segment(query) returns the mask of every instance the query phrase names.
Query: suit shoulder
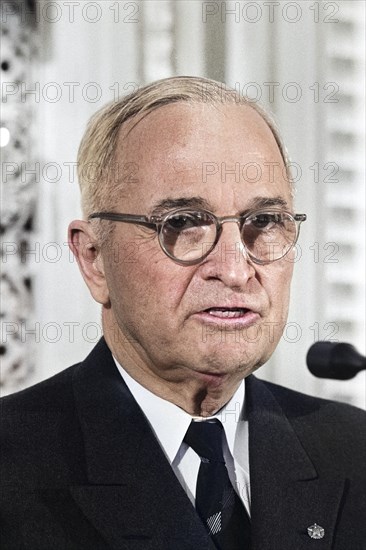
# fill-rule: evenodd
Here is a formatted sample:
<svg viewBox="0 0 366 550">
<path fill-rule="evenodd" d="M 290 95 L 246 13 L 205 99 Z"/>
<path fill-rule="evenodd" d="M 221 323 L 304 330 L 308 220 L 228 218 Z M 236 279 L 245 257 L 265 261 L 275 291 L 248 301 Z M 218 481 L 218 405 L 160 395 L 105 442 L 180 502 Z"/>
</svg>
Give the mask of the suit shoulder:
<svg viewBox="0 0 366 550">
<path fill-rule="evenodd" d="M 291 423 L 299 438 L 307 449 L 311 449 L 314 456 L 319 455 L 319 461 L 328 456 L 333 456 L 333 459 L 346 467 L 352 462 L 356 470 L 363 461 L 366 454 L 366 411 L 348 404 L 311 396 L 270 383 L 265 382 L 266 386 L 271 392 Z"/>
<path fill-rule="evenodd" d="M 263 382 L 284 412 L 303 446 L 309 454 L 318 471 L 326 475 L 330 472 L 337 472 L 343 476 L 358 478 L 365 475 L 364 457 L 366 456 L 366 412 L 354 406 L 334 401 L 311 396 L 268 382 Z"/>
<path fill-rule="evenodd" d="M 8 484 L 18 484 L 29 485 L 62 483 L 64 479 L 73 480 L 81 480 L 80 467 L 83 446 L 81 430 L 74 398 L 72 380 L 73 374 L 79 365 L 75 365 L 50 378 L 22 391 L 4 397 L 1 401 L 1 440 L 0 445 L 2 449 L 0 464 L 3 479 Z"/>
<path fill-rule="evenodd" d="M 75 415 L 75 410 L 72 379 L 73 375 L 80 364 L 76 364 L 47 379 L 21 391 L 6 396 L 0 399 L 1 413 L 1 439 L 6 440 L 17 440 L 21 442 L 24 437 L 30 438 L 37 437 L 37 433 L 43 432 L 45 434 L 52 431 L 55 427 L 68 421 Z"/>
<path fill-rule="evenodd" d="M 29 406 L 33 409 L 37 408 L 41 408 L 45 406 L 53 406 L 56 404 L 60 404 L 65 397 L 65 392 L 70 391 L 72 384 L 72 377 L 75 370 L 79 367 L 79 363 L 65 369 L 49 378 L 20 391 L 8 395 L 0 399 L 2 414 L 6 414 L 14 409 L 19 411 L 21 407 L 28 408 Z"/>
<path fill-rule="evenodd" d="M 278 402 L 286 411 L 289 418 L 315 414 L 319 419 L 319 415 L 323 415 L 325 420 L 328 417 L 336 418 L 344 421 L 366 423 L 366 411 L 352 405 L 332 400 L 312 396 L 266 381 L 262 381 L 265 385 L 275 397 Z"/>
</svg>

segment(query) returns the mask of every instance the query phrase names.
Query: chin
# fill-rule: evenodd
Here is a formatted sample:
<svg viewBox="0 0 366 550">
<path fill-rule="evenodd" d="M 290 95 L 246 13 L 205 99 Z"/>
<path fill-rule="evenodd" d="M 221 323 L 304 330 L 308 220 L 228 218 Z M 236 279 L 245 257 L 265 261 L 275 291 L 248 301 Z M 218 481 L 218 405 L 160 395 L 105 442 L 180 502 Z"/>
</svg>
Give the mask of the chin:
<svg viewBox="0 0 366 550">
<path fill-rule="evenodd" d="M 262 353 L 253 353 L 253 350 L 238 350 L 237 353 L 233 353 L 233 348 L 227 347 L 226 351 L 224 347 L 219 350 L 213 350 L 201 358 L 197 357 L 196 363 L 206 367 L 203 370 L 222 375 L 227 375 L 240 374 L 243 378 L 247 376 L 264 364 L 270 355 L 264 357 Z"/>
</svg>

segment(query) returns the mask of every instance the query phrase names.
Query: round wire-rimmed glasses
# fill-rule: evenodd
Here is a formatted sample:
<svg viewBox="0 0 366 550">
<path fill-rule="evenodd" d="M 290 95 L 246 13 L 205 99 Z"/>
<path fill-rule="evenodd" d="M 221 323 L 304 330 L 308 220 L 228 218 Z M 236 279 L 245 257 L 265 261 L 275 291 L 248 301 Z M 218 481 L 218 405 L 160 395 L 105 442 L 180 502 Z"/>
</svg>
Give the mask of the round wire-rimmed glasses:
<svg viewBox="0 0 366 550">
<path fill-rule="evenodd" d="M 288 254 L 296 244 L 299 234 L 301 223 L 306 220 L 306 214 L 293 214 L 285 210 L 271 208 L 252 211 L 240 216 L 230 216 L 218 217 L 206 210 L 179 208 L 159 216 L 146 216 L 109 212 L 97 212 L 90 215 L 89 220 L 98 219 L 143 225 L 155 230 L 158 235 L 160 245 L 163 251 L 169 258 L 182 265 L 194 265 L 200 263 L 213 251 L 219 240 L 223 224 L 229 222 L 237 223 L 240 230 L 242 243 L 248 256 L 253 262 L 262 265 L 279 260 Z"/>
</svg>

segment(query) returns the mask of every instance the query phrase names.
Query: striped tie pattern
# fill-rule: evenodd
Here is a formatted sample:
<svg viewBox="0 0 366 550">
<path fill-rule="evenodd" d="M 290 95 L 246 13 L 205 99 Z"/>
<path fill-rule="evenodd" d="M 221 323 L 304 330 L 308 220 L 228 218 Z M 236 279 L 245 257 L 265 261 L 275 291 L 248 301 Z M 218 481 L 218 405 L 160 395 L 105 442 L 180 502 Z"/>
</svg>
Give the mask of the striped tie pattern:
<svg viewBox="0 0 366 550">
<path fill-rule="evenodd" d="M 196 510 L 218 550 L 250 550 L 250 522 L 244 506 L 235 491 L 230 481 L 223 455 L 222 447 L 223 427 L 220 421 L 215 419 L 207 421 L 192 421 L 188 429 L 184 441 L 202 458 L 198 474 L 196 490 Z"/>
</svg>

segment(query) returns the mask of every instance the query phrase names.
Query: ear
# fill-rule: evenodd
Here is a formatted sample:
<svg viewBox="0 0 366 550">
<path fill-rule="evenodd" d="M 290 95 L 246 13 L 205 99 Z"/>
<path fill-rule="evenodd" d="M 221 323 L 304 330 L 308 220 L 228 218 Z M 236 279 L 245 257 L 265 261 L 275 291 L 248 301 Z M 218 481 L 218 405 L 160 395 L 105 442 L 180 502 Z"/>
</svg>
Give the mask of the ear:
<svg viewBox="0 0 366 550">
<path fill-rule="evenodd" d="M 109 293 L 106 281 L 103 263 L 99 248 L 97 244 L 97 240 L 90 223 L 80 220 L 75 220 L 69 224 L 68 233 L 68 238 L 69 246 L 77 261 L 81 273 L 89 289 L 91 294 L 96 301 L 103 305 L 109 305 Z"/>
</svg>

